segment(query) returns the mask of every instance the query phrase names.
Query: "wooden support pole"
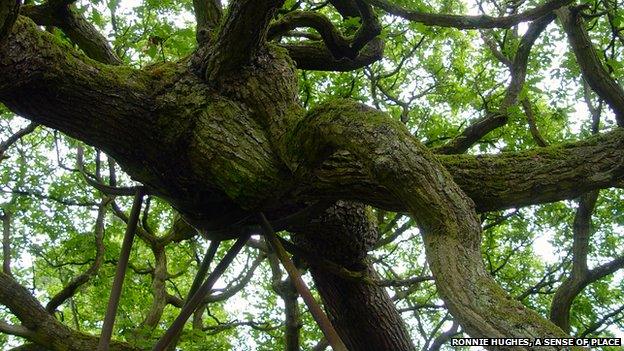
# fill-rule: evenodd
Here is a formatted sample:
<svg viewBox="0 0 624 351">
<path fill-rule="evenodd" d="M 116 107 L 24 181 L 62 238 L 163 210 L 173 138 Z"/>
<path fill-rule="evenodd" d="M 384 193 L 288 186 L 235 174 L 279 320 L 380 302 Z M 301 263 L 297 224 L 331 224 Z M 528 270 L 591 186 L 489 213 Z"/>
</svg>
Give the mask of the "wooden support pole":
<svg viewBox="0 0 624 351">
<path fill-rule="evenodd" d="M 201 263 L 197 273 L 184 301 L 183 307 L 187 305 L 192 297 L 198 289 L 204 280 L 208 271 L 208 269 L 213 260 L 218 248 L 220 245 L 220 241 L 212 240 Z M 169 345 L 168 350 L 174 351 L 180 336 L 178 333 L 172 340 Z"/>
<path fill-rule="evenodd" d="M 341 339 L 326 315 L 319 305 L 314 299 L 310 291 L 302 279 L 298 270 L 294 265 L 281 243 L 278 239 L 272 227 L 266 218 L 263 213 L 259 213 L 259 219 L 266 238 L 284 267 L 288 274 L 297 291 L 302 297 L 310 312 L 330 345 L 334 351 L 348 351 Z"/>
<path fill-rule="evenodd" d="M 164 351 L 179 333 L 180 333 L 188 319 L 206 297 L 214 284 L 227 268 L 242 248 L 249 238 L 249 234 L 245 234 L 237 239 L 236 241 L 206 280 L 193 295 L 191 299 L 185 304 L 177 317 L 169 328 L 152 349 L 152 351 Z"/>
<path fill-rule="evenodd" d="M 143 198 L 145 194 L 145 187 L 139 187 L 136 192 L 122 243 L 121 252 L 118 262 L 112 288 L 106 313 L 97 350 L 100 351 L 108 351 L 112 334 L 113 327 L 115 319 L 128 262 L 133 241 L 141 209 Z"/>
</svg>

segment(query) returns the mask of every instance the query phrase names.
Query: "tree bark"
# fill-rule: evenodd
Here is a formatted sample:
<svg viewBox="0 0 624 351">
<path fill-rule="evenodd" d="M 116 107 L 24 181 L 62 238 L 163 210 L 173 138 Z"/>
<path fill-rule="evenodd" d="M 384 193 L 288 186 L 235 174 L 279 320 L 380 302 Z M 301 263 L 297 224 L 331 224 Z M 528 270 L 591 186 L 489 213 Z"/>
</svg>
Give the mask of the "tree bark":
<svg viewBox="0 0 624 351">
<path fill-rule="evenodd" d="M 320 268 L 313 262 L 309 262 L 313 279 L 322 298 L 329 316 L 344 343 L 351 351 L 370 350 L 415 350 L 404 323 L 385 289 L 380 286 L 364 280 L 358 281 L 351 281 Z M 366 259 L 367 251 L 372 248 L 378 237 L 375 221 L 370 209 L 360 204 L 340 202 L 323 212 L 321 217 L 297 229 L 296 242 L 314 257 L 323 257 L 352 270 L 364 270 L 369 278 L 378 278 L 371 263 Z"/>
<path fill-rule="evenodd" d="M 531 151 L 490 156 L 436 156 L 419 143 L 403 125 L 381 112 L 350 101 L 333 101 L 307 113 L 298 104 L 295 65 L 284 50 L 262 43 L 266 28 L 256 28 L 253 36 L 238 44 L 252 48 L 232 62 L 223 62 L 218 51 L 236 44 L 228 41 L 239 37 L 247 24 L 233 22 L 236 14 L 249 13 L 256 3 L 238 0 L 220 34 L 213 62 L 228 72 L 216 85 L 207 81 L 196 63 L 207 62 L 202 49 L 181 62 L 137 70 L 98 63 L 59 43 L 54 37 L 39 30 L 30 20 L 19 16 L 5 43 L 0 45 L 0 100 L 13 111 L 103 149 L 117 159 L 133 178 L 145 184 L 151 192 L 165 199 L 207 236 L 234 223 L 244 223 L 251 213 L 263 211 L 271 218 L 291 214 L 310 202 L 345 199 L 359 201 L 387 209 L 409 212 L 422 229 L 427 257 L 441 296 L 457 321 L 474 337 L 559 337 L 567 334 L 507 296 L 484 270 L 480 250 L 481 231 L 476 212 L 564 199 L 590 190 L 614 185 L 624 176 L 624 133 L 621 129 L 583 142 Z M 359 338 L 380 344 L 395 343 L 398 349 L 409 349 L 408 339 L 382 288 L 340 280 L 312 269 L 327 307 L 349 343 L 357 346 Z M 358 211 L 344 211 L 359 227 L 351 228 L 331 216 L 322 220 L 335 223 L 333 243 L 347 251 L 339 253 L 345 264 L 357 264 L 374 274 L 364 259 L 371 226 Z M 386 321 L 396 329 L 376 333 L 371 319 L 350 320 L 352 310 Z M 263 12 L 253 23 L 265 27 L 279 2 L 257 5 Z M 360 296 L 362 304 L 353 305 L 340 296 Z M 351 327 L 358 323 L 366 327 L 366 334 Z M 331 257 L 331 251 L 321 250 L 319 254 Z M 337 241 L 341 237 L 348 238 L 341 246 Z M 19 316 L 20 308 L 8 306 Z"/>
<path fill-rule="evenodd" d="M 37 349 L 43 348 L 53 351 L 59 351 L 70 350 L 75 351 L 96 350 L 99 338 L 80 332 L 74 331 L 57 320 L 50 314 L 45 309 L 29 292 L 29 291 L 5 273 L 0 273 L 0 303 L 8 307 L 11 312 L 18 317 L 24 327 L 32 333 L 28 336 L 28 340 L 38 345 Z M 125 351 L 132 351 L 137 349 L 126 343 L 113 341 L 110 346 L 110 350 Z"/>
</svg>

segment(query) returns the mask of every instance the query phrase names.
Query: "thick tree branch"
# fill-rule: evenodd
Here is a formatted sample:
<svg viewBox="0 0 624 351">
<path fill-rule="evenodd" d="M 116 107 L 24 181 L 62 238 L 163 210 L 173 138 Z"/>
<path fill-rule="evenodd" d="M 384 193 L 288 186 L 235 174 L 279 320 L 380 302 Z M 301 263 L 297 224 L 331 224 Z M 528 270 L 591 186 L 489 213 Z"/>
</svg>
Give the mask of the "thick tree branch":
<svg viewBox="0 0 624 351">
<path fill-rule="evenodd" d="M 71 7 L 70 2 L 60 1 L 49 1 L 41 5 L 33 5 L 23 6 L 21 10 L 21 14 L 31 18 L 39 25 L 59 27 L 71 40 L 91 58 L 97 61 L 108 64 L 115 65 L 121 64 L 121 61 L 112 48 L 104 36 L 88 21 Z"/>
<path fill-rule="evenodd" d="M 175 163 L 186 162 L 186 157 L 180 157 L 180 152 L 189 142 L 190 127 L 203 107 L 196 105 L 198 100 L 184 102 L 179 99 L 176 91 L 180 88 L 187 92 L 181 96 L 193 96 L 206 93 L 206 88 L 191 72 L 182 70 L 177 67 L 158 67 L 146 72 L 120 66 L 105 65 L 92 60 L 68 46 L 63 45 L 50 34 L 38 29 L 34 23 L 20 15 L 7 42 L 0 51 L 0 100 L 15 113 L 82 140 L 104 151 L 116 159 L 137 180 L 155 189 L 170 188 L 172 180 L 181 178 L 173 175 L 158 180 L 152 175 L 191 172 L 186 166 L 168 164 L 163 160 L 171 160 Z M 211 202 L 220 199 L 219 195 L 210 195 L 195 186 L 183 185 L 172 191 L 178 196 L 185 193 L 194 198 L 202 198 Z M 171 109 L 181 109 L 190 115 L 171 124 Z M 239 124 L 246 119 L 236 118 L 229 123 Z M 172 201 L 173 206 L 178 208 L 187 206 Z M 228 210 L 232 205 L 221 206 L 219 211 Z M 165 192 L 155 192 L 164 197 L 171 199 Z M 161 115 L 157 111 L 164 112 L 163 108 L 170 111 Z"/>
<path fill-rule="evenodd" d="M 8 35 L 11 32 L 13 24 L 17 18 L 21 4 L 21 0 L 9 0 L 0 2 L 0 47 L 4 40 Z"/>
<path fill-rule="evenodd" d="M 58 321 L 44 309 L 34 297 L 29 292 L 26 288 L 19 284 L 12 278 L 4 273 L 0 273 L 0 303 L 6 306 L 22 323 L 23 328 L 29 330 L 22 335 L 32 342 L 48 350 L 58 351 L 67 350 L 95 350 L 97 346 L 98 338 L 93 336 L 78 332 L 72 330 Z M 126 351 L 139 350 L 125 343 L 113 341 L 109 350 Z"/>
<path fill-rule="evenodd" d="M 432 26 L 452 27 L 462 29 L 509 28 L 519 23 L 523 22 L 532 21 L 545 15 L 562 6 L 569 4 L 572 0 L 554 0 L 546 2 L 542 5 L 518 14 L 502 17 L 493 17 L 484 15 L 478 16 L 469 16 L 425 13 L 414 10 L 410 10 L 395 4 L 387 0 L 364 0 L 367 2 L 393 15 L 401 17 L 411 21 L 417 22 Z"/>
<path fill-rule="evenodd" d="M 340 59 L 335 58 L 324 44 L 316 42 L 305 42 L 301 44 L 280 44 L 280 46 L 285 48 L 288 52 L 289 56 L 296 62 L 297 68 L 305 70 L 334 71 L 352 71 L 366 66 L 383 58 L 384 42 L 380 39 L 373 39 L 361 50 L 355 58 L 351 59 L 344 57 Z"/>
<path fill-rule="evenodd" d="M 160 73 L 161 82 L 152 75 L 156 72 L 142 72 L 98 64 L 55 44 L 48 34 L 38 31 L 32 23 L 21 16 L 8 44 L 13 48 L 0 51 L 1 62 L 22 62 L 1 67 L 0 74 L 7 79 L 0 82 L 0 99 L 14 111 L 95 145 L 117 158 L 133 177 L 160 191 L 155 193 L 169 201 L 196 225 L 206 228 L 223 224 L 202 220 L 208 218 L 239 220 L 246 215 L 233 201 L 252 207 L 267 203 L 267 199 L 274 196 L 275 184 L 284 194 L 284 174 L 264 134 L 249 135 L 249 131 L 262 129 L 243 109 L 226 100 L 214 98 L 198 80 L 182 72 Z M 580 143 L 556 146 L 536 151 L 488 156 L 437 156 L 473 201 L 480 212 L 572 198 L 592 189 L 614 186 L 622 177 L 621 153 L 623 136 L 618 130 Z M 322 196 L 337 198 L 358 198 L 384 208 L 405 210 L 402 204 L 385 189 L 372 181 L 352 155 L 337 152 L 324 162 L 324 166 L 295 186 L 295 201 Z M 175 100 L 174 96 L 188 96 L 190 91 L 206 98 Z M 172 124 L 171 116 L 174 111 L 184 114 Z M 215 187 L 227 187 L 228 195 L 215 191 Z M 184 79 L 172 81 L 173 73 L 179 73 Z M 227 112 L 227 117 L 215 113 L 214 109 Z M 264 101 L 274 109 L 274 100 Z M 226 211 L 235 213 L 230 216 L 222 216 Z"/>
<path fill-rule="evenodd" d="M 476 337 L 562 337 L 566 335 L 556 326 L 507 296 L 485 270 L 480 249 L 481 239 L 481 228 L 472 202 L 457 185 L 441 164 L 409 132 L 401 123 L 378 111 L 350 102 L 342 101 L 327 104 L 311 111 L 294 130 L 288 150 L 297 150 L 291 156 L 298 179 L 310 178 L 323 162 L 333 154 L 348 153 L 361 161 L 361 167 L 376 185 L 371 190 L 386 189 L 388 195 L 397 199 L 412 216 L 422 230 L 427 258 L 440 295 L 451 313 L 470 335 Z M 555 350 L 551 347 L 536 347 L 535 350 Z M 371 202 L 368 196 L 365 201 Z"/>
<path fill-rule="evenodd" d="M 610 106 L 614 113 L 619 126 L 624 126 L 624 91 L 622 88 L 608 72 L 598 56 L 585 27 L 579 8 L 564 7 L 556 11 L 557 15 L 561 22 L 563 28 L 567 34 L 570 46 L 576 57 L 576 60 L 581 70 L 583 77 L 591 87 L 594 92 Z"/>
<path fill-rule="evenodd" d="M 10 335 L 19 336 L 28 339 L 35 337 L 36 333 L 23 326 L 19 325 L 13 325 L 3 321 L 0 321 L 0 333 L 8 334 Z"/>
<path fill-rule="evenodd" d="M 193 4 L 196 21 L 196 34 L 197 40 L 200 44 L 210 39 L 210 33 L 218 27 L 221 22 L 223 11 L 220 0 L 193 0 Z"/>
<path fill-rule="evenodd" d="M 378 237 L 377 224 L 374 220 L 371 208 L 360 203 L 339 201 L 292 231 L 296 234 L 293 239 L 297 245 L 306 251 L 310 257 L 321 257 L 362 273 L 361 279 L 350 279 L 337 274 L 321 265 L 311 265 L 310 270 L 316 286 L 323 299 L 327 313 L 332 317 L 332 322 L 342 339 L 350 350 L 393 350 L 410 351 L 415 349 L 406 327 L 384 287 L 370 283 L 379 279 L 371 262 L 367 257 L 367 251 L 373 247 Z M 325 344 L 321 342 L 317 346 L 322 350 Z M 304 260 L 309 260 L 303 255 Z"/>
<path fill-rule="evenodd" d="M 438 159 L 450 173 L 461 188 L 474 202 L 478 212 L 492 211 L 575 198 L 588 191 L 592 190 L 617 186 L 624 176 L 624 130 L 615 130 L 580 142 L 555 145 L 535 150 L 494 155 L 438 155 Z M 340 152 L 331 156 L 308 178 L 303 180 L 301 194 L 305 197 L 309 196 L 315 199 L 326 196 L 334 198 L 355 199 L 368 202 L 378 207 L 405 213 L 406 207 L 393 197 L 386 188 L 374 182 L 363 169 L 363 164 L 355 159 L 352 154 Z"/>
<path fill-rule="evenodd" d="M 233 0 L 229 8 L 228 15 L 216 41 L 214 48 L 206 64 L 205 73 L 208 81 L 216 81 L 249 64 L 256 58 L 265 45 L 269 23 L 278 9 L 282 6 L 284 0 L 268 0 L 264 1 L 248 0 Z"/>
<path fill-rule="evenodd" d="M 57 40 L 50 34 L 39 30 L 31 21 L 24 17 L 19 17 L 8 42 L 0 52 L 0 75 L 4 78 L 0 82 L 0 100 L 13 111 L 25 117 L 31 117 L 53 128 L 59 129 L 72 136 L 77 137 L 90 130 L 90 143 L 104 146 L 104 150 L 111 151 L 111 133 L 123 139 L 124 129 L 133 131 L 133 136 L 128 135 L 126 141 L 137 138 L 136 130 L 127 123 L 134 119 L 133 125 L 138 122 L 134 117 L 139 114 L 148 114 L 147 110 L 141 106 L 147 102 L 148 88 L 142 85 L 150 80 L 145 73 L 125 68 L 118 68 L 99 64 L 81 55 L 71 48 L 59 45 Z M 38 103 L 31 101 L 36 95 Z M 125 143 L 124 150 L 129 146 Z"/>
</svg>

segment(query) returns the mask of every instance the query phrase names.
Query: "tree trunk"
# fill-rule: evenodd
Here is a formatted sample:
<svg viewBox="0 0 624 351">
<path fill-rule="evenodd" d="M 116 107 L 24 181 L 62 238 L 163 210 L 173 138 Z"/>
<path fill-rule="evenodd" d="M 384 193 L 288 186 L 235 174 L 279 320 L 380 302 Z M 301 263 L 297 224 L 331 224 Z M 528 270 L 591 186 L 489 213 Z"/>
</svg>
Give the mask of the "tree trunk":
<svg viewBox="0 0 624 351">
<path fill-rule="evenodd" d="M 267 10 L 243 23 L 228 19 L 218 35 L 216 52 L 205 46 L 181 62 L 157 65 L 141 70 L 107 65 L 91 60 L 39 28 L 27 18 L 18 17 L 9 35 L 0 41 L 0 101 L 14 112 L 93 145 L 112 155 L 133 178 L 145 184 L 151 193 L 165 199 L 199 229 L 219 239 L 219 230 L 235 237 L 242 232 L 228 227 L 234 223 L 246 225 L 253 212 L 264 211 L 270 219 L 293 213 L 309 202 L 353 200 L 388 209 L 409 212 L 422 229 L 427 256 L 440 295 L 455 318 L 470 335 L 481 337 L 561 337 L 567 334 L 506 295 L 484 270 L 480 249 L 481 231 L 476 212 L 569 198 L 593 189 L 614 185 L 623 178 L 624 131 L 619 130 L 582 142 L 533 151 L 492 156 L 433 156 L 403 125 L 386 114 L 351 101 L 332 101 L 306 113 L 297 101 L 296 69 L 287 52 L 263 41 L 266 28 L 247 32 L 249 24 L 266 25 L 281 1 L 257 2 L 245 0 L 227 14 L 232 17 L 256 8 Z M 342 279 L 313 266 L 312 273 L 331 316 L 346 344 L 353 349 L 408 350 L 413 348 L 400 318 L 382 287 Z M 321 257 L 325 257 L 350 268 L 374 272 L 366 260 L 366 251 L 374 240 L 374 228 L 362 205 L 338 204 L 317 222 L 299 230 L 302 244 Z M 0 298 L 20 319 L 30 317 L 26 310 L 10 302 L 13 293 L 0 290 Z M 236 53 L 231 47 L 249 48 L 236 60 L 224 60 L 223 52 Z M 54 348 L 63 349 L 67 331 Z M 47 341 L 48 333 L 35 340 Z"/>
<path fill-rule="evenodd" d="M 348 349 L 353 351 L 376 350 L 415 350 L 402 319 L 384 288 L 364 280 L 357 281 L 347 280 L 321 268 L 313 262 L 309 262 L 313 279 L 322 298 L 331 321 Z M 296 242 L 313 257 L 322 257 L 351 270 L 366 271 L 366 275 L 372 278 L 378 277 L 372 265 L 366 258 L 367 252 L 374 244 L 379 235 L 370 209 L 360 204 L 344 202 L 339 202 L 322 213 L 320 218 L 312 220 L 310 224 L 297 229 Z"/>
</svg>

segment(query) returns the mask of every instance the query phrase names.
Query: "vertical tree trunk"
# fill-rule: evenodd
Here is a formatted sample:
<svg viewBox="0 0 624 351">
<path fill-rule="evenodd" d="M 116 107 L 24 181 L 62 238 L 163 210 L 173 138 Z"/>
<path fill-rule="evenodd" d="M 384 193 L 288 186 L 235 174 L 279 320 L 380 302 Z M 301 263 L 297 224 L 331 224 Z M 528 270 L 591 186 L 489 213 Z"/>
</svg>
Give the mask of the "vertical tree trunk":
<svg viewBox="0 0 624 351">
<path fill-rule="evenodd" d="M 370 350 L 415 350 L 403 321 L 384 288 L 365 281 L 348 280 L 325 270 L 310 262 L 312 276 L 334 326 L 345 344 L 351 351 Z M 377 240 L 378 234 L 374 219 L 368 208 L 360 204 L 339 202 L 327 210 L 318 220 L 314 220 L 303 228 L 297 228 L 295 242 L 315 257 L 323 257 L 352 270 L 366 271 L 373 279 L 376 275 L 371 263 L 366 259 L 367 252 Z"/>
</svg>

